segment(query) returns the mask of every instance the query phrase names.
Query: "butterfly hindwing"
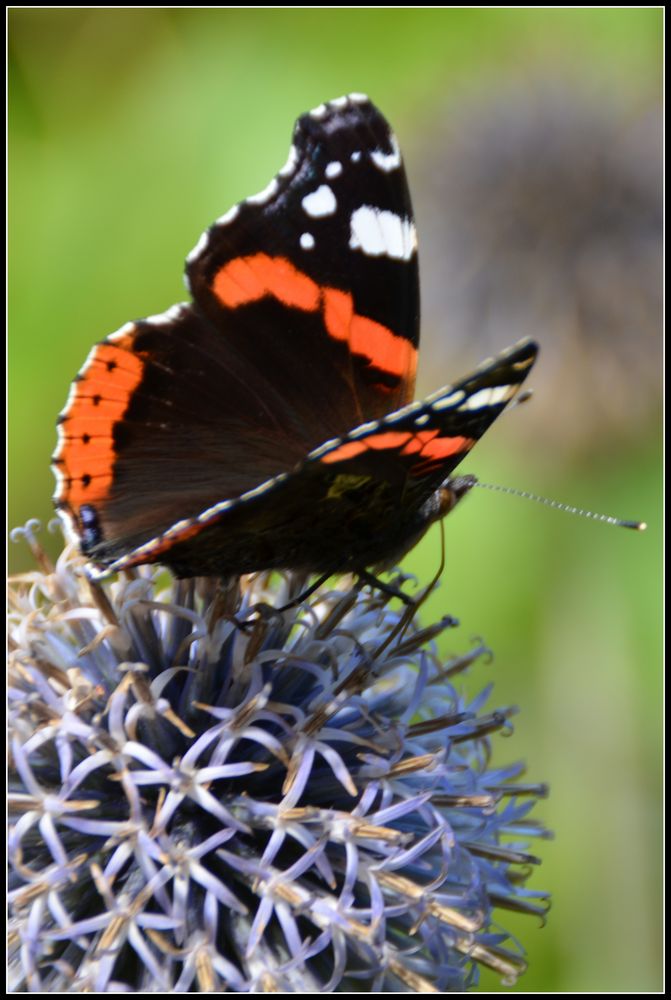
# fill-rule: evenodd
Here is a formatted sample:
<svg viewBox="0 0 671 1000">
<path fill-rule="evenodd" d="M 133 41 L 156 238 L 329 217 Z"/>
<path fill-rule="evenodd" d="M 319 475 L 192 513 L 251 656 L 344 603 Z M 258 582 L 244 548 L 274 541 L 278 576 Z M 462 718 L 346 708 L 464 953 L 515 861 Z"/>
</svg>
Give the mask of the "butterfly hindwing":
<svg viewBox="0 0 671 1000">
<path fill-rule="evenodd" d="M 159 558 L 180 575 L 189 575 L 194 562 L 212 572 L 247 572 L 260 565 L 269 568 L 291 567 L 322 573 L 347 569 L 353 571 L 399 558 L 441 512 L 437 504 L 427 504 L 504 408 L 514 398 L 538 354 L 535 344 L 527 340 L 480 367 L 476 371 L 426 400 L 408 406 L 377 421 L 369 422 L 315 449 L 293 474 L 275 477 L 233 501 L 216 504 L 196 521 L 183 523 L 142 550 L 112 564 L 116 569 Z"/>
</svg>

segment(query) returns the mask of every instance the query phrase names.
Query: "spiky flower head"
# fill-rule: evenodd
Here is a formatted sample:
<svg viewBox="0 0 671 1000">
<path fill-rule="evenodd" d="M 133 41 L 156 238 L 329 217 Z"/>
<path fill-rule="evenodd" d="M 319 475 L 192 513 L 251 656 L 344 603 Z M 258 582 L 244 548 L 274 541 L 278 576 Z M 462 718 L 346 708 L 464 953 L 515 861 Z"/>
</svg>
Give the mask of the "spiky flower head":
<svg viewBox="0 0 671 1000">
<path fill-rule="evenodd" d="M 487 690 L 466 703 L 452 679 L 487 651 L 481 645 L 446 660 L 437 655 L 435 639 L 454 619 L 422 629 L 410 612 L 381 594 L 360 589 L 323 590 L 293 611 L 275 612 L 300 590 L 301 580 L 266 574 L 228 584 L 211 578 L 176 582 L 164 571 L 146 568 L 104 586 L 89 583 L 81 559 L 68 550 L 51 566 L 28 525 L 23 531 L 40 564 L 10 585 L 10 988 L 30 992 L 461 991 L 476 982 L 479 965 L 490 966 L 511 984 L 525 967 L 521 949 L 493 919 L 495 907 L 544 915 L 546 896 L 523 888 L 534 858 L 525 841 L 544 832 L 528 815 L 544 788 L 519 782 L 522 766 L 491 767 L 490 735 L 508 729 L 512 709 L 486 711 Z"/>
</svg>

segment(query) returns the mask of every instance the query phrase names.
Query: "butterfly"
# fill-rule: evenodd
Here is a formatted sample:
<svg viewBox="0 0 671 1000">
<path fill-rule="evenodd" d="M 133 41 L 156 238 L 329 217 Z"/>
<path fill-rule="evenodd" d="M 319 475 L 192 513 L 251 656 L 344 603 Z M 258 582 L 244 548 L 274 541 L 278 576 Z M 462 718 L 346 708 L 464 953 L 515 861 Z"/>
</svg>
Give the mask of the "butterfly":
<svg viewBox="0 0 671 1000">
<path fill-rule="evenodd" d="M 294 569 L 323 576 L 341 572 L 364 573 L 393 565 L 470 489 L 473 479 L 451 474 L 519 390 L 535 360 L 538 346 L 530 340 L 519 344 L 421 402 L 413 402 L 419 335 L 419 284 L 416 229 L 399 145 L 387 121 L 365 95 L 353 94 L 320 105 L 297 119 L 287 162 L 263 191 L 234 206 L 204 233 L 186 260 L 186 280 L 193 300 L 159 315 L 131 322 L 95 345 L 75 380 L 58 424 L 59 442 L 52 462 L 57 482 L 54 505 L 98 574 L 159 561 L 180 577 L 239 574 L 268 569 Z"/>
</svg>

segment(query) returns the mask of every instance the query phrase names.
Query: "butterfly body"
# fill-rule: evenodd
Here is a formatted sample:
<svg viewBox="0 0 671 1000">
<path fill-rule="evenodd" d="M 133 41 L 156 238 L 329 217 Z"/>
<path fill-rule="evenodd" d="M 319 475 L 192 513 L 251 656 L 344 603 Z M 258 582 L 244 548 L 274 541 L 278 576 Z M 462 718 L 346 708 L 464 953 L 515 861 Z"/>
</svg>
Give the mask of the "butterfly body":
<svg viewBox="0 0 671 1000">
<path fill-rule="evenodd" d="M 411 403 L 417 358 L 419 309 L 416 239 L 411 204 L 397 142 L 382 115 L 360 94 L 323 105 L 297 120 L 289 161 L 264 191 L 228 211 L 203 236 L 187 259 L 187 280 L 194 300 L 158 316 L 128 324 L 95 346 L 75 382 L 59 423 L 59 445 L 53 461 L 57 480 L 56 507 L 94 566 L 102 573 L 148 562 L 164 562 L 180 576 L 231 574 L 275 568 L 326 574 L 388 565 L 407 551 L 435 519 L 449 510 L 468 487 L 449 487 L 452 471 L 517 392 L 535 359 L 536 345 L 524 342 L 423 402 Z"/>
</svg>

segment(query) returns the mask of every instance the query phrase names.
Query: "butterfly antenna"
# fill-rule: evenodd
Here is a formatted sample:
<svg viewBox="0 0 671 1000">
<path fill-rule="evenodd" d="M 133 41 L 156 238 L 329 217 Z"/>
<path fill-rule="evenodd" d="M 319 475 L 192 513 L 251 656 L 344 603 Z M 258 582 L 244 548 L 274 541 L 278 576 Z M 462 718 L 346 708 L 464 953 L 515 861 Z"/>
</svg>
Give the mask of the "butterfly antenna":
<svg viewBox="0 0 671 1000">
<path fill-rule="evenodd" d="M 472 485 L 482 488 L 509 494 L 536 502 L 569 513 L 574 514 L 616 526 L 638 531 L 644 531 L 648 527 L 645 522 L 620 519 L 615 517 L 590 511 L 534 494 L 530 492 L 495 484 L 490 484 L 477 481 Z"/>
</svg>

